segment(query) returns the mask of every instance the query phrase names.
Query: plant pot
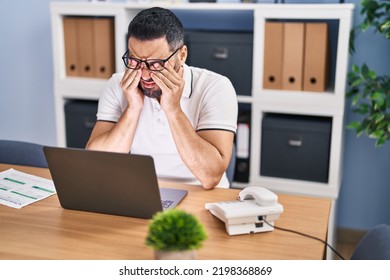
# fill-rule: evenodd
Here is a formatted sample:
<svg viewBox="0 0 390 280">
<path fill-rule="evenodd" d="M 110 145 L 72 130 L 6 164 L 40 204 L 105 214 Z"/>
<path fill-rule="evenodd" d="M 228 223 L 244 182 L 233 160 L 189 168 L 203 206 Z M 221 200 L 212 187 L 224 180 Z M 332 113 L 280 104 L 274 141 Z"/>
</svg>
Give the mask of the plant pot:
<svg viewBox="0 0 390 280">
<path fill-rule="evenodd" d="M 158 260 L 192 260 L 196 259 L 196 250 L 176 251 L 162 251 L 156 250 L 155 253 L 155 259 Z"/>
</svg>

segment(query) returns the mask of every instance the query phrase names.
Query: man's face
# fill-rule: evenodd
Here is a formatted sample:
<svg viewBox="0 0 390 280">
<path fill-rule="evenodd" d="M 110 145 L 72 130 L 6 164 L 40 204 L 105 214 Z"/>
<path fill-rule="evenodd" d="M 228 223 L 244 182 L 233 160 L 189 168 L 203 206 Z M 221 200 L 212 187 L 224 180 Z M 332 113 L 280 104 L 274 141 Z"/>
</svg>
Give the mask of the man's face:
<svg viewBox="0 0 390 280">
<path fill-rule="evenodd" d="M 129 55 L 134 58 L 142 60 L 152 61 L 157 60 L 163 60 L 169 57 L 173 52 L 169 50 L 168 44 L 165 38 L 161 38 L 153 40 L 143 41 L 130 37 L 129 42 Z M 148 68 L 146 64 L 142 61 L 141 66 L 142 73 L 140 82 L 138 86 L 142 93 L 147 96 L 151 98 L 158 98 L 161 96 L 162 92 L 158 85 L 155 83 L 151 77 L 152 70 Z M 171 57 L 167 63 L 171 63 L 176 70 L 180 66 L 180 62 L 176 54 Z"/>
</svg>

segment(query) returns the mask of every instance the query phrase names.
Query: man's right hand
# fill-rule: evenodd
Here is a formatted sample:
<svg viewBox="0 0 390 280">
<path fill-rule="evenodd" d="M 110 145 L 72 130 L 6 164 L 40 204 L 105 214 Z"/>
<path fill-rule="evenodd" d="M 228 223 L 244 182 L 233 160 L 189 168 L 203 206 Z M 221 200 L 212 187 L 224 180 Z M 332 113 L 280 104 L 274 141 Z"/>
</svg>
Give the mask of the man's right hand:
<svg viewBox="0 0 390 280">
<path fill-rule="evenodd" d="M 120 83 L 120 85 L 126 98 L 128 102 L 128 108 L 133 109 L 139 110 L 143 107 L 144 99 L 144 95 L 143 95 L 138 87 L 141 77 L 141 69 L 135 70 L 131 69 L 127 69 L 124 74 L 122 79 Z"/>
<path fill-rule="evenodd" d="M 116 123 L 105 121 L 97 121 L 94 127 L 89 140 L 86 146 L 87 149 L 117 152 L 129 153 L 138 123 L 139 118 L 144 102 L 144 96 L 138 87 L 141 76 L 141 70 L 137 70 L 127 69 L 122 78 L 120 85 L 128 103 L 128 107 Z"/>
</svg>

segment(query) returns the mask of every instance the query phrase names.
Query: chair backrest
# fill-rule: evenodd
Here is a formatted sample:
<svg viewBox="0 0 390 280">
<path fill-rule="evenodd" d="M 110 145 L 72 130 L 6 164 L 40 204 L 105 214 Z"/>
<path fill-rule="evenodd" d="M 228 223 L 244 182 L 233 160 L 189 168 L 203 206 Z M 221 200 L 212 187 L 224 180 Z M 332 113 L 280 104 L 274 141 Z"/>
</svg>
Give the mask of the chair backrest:
<svg viewBox="0 0 390 280">
<path fill-rule="evenodd" d="M 363 237 L 357 245 L 351 257 L 351 260 L 390 260 L 390 225 L 384 224 L 380 224 L 369 230 Z"/>
<path fill-rule="evenodd" d="M 229 181 L 230 185 L 231 186 L 233 182 L 234 178 L 235 169 L 236 159 L 236 148 L 234 143 L 233 145 L 233 149 L 232 154 L 229 165 L 228 166 L 226 172 L 227 177 Z"/>
<path fill-rule="evenodd" d="M 38 144 L 28 142 L 9 140 L 0 140 L 0 163 L 4 163 L 11 164 L 31 166 L 38 167 L 43 167 L 48 168 L 45 156 L 43 150 L 43 146 Z"/>
</svg>

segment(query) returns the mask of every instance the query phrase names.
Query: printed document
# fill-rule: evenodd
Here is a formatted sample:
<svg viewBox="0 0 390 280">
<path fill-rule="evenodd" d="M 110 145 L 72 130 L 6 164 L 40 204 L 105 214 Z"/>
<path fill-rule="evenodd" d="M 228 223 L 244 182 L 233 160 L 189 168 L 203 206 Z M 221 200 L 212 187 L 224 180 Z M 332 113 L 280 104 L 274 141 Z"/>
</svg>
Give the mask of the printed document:
<svg viewBox="0 0 390 280">
<path fill-rule="evenodd" d="M 27 205 L 37 201 L 41 200 L 50 196 L 56 193 L 56 191 L 52 180 L 47 179 L 33 175 L 18 171 L 13 169 L 9 169 L 0 173 L 0 204 L 19 209 Z"/>
</svg>

